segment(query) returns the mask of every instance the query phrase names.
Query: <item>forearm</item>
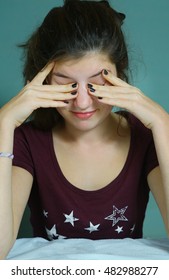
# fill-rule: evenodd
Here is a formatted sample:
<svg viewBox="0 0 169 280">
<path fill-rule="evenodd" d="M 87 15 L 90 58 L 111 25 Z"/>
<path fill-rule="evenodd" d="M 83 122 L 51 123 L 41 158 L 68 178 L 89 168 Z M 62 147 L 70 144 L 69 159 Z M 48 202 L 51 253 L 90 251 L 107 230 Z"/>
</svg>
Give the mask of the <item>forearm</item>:
<svg viewBox="0 0 169 280">
<path fill-rule="evenodd" d="M 10 248 L 13 242 L 14 236 L 13 218 L 12 195 L 12 186 L 11 182 L 12 174 L 12 159 L 1 157 L 0 158 L 0 259 L 2 259 L 8 251 Z M 0 122 L 0 152 L 8 152 L 12 153 L 13 151 L 13 137 L 14 129 L 8 129 L 10 128 L 5 125 L 5 122 L 1 122 L 1 119 Z"/>
<path fill-rule="evenodd" d="M 152 131 L 157 154 L 159 162 L 160 170 L 162 178 L 164 196 L 164 203 L 166 211 L 166 215 L 167 227 L 169 231 L 169 116 L 166 112 L 160 119 L 158 124 L 157 122 L 156 125 Z"/>
</svg>

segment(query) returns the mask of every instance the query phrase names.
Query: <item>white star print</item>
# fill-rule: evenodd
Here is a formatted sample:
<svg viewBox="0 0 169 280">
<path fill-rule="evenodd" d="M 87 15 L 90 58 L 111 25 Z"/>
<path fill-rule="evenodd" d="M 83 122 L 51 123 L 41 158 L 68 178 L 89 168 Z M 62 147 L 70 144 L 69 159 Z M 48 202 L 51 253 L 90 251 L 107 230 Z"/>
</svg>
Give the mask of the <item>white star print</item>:
<svg viewBox="0 0 169 280">
<path fill-rule="evenodd" d="M 128 207 L 128 206 L 125 207 L 121 209 L 120 210 L 113 205 L 113 213 L 105 218 L 105 219 L 110 220 L 112 220 L 113 221 L 112 226 L 112 227 L 118 223 L 120 221 L 128 221 L 128 219 L 123 215 Z"/>
<path fill-rule="evenodd" d="M 97 228 L 101 225 L 100 224 L 94 225 L 90 222 L 90 226 L 87 228 L 84 229 L 87 230 L 91 233 L 94 231 L 98 231 L 99 229 Z"/>
<path fill-rule="evenodd" d="M 43 209 L 43 214 L 47 219 L 48 215 L 48 212 L 44 210 Z"/>
<path fill-rule="evenodd" d="M 131 229 L 130 230 L 132 234 L 135 228 L 135 223 Z"/>
<path fill-rule="evenodd" d="M 74 228 L 74 222 L 80 220 L 77 218 L 73 217 L 73 210 L 69 215 L 66 214 L 62 214 L 65 216 L 66 220 L 65 219 L 64 223 L 71 223 L 71 224 Z"/>
<path fill-rule="evenodd" d="M 114 230 L 118 232 L 118 234 L 122 232 L 123 232 L 123 227 L 116 226 L 118 227 Z"/>
<path fill-rule="evenodd" d="M 49 240 L 60 239 L 66 238 L 67 237 L 58 234 L 56 229 L 56 225 L 54 223 L 54 225 L 50 230 L 45 227 L 47 235 L 48 235 Z"/>
</svg>

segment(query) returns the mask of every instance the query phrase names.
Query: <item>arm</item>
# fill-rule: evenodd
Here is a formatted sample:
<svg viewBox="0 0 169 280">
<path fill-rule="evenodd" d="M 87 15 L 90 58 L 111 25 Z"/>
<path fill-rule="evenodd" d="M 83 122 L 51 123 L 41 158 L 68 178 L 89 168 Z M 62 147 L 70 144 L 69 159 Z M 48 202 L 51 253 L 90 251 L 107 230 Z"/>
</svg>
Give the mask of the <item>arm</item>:
<svg viewBox="0 0 169 280">
<path fill-rule="evenodd" d="M 40 107 L 47 108 L 53 108 L 67 106 L 63 101 L 67 99 L 72 99 L 77 97 L 71 94 L 72 89 L 72 85 L 43 85 L 43 82 L 50 72 L 51 72 L 55 64 L 51 63 L 40 72 L 37 75 L 29 84 L 25 86 L 21 92 L 4 106 L 0 110 L 0 152 L 6 152 L 13 153 L 13 145 L 14 131 L 16 127 L 23 123 L 34 110 Z M 0 157 L 0 259 L 3 259 L 7 254 L 16 239 L 20 223 L 31 189 L 33 179 L 31 174 L 22 168 L 12 167 L 12 160 L 8 158 Z"/>
<path fill-rule="evenodd" d="M 3 158 L 3 156 L 0 160 L 0 259 L 4 258 L 7 252 L 8 252 L 16 238 L 21 218 L 28 198 L 32 183 L 32 179 L 30 174 L 22 169 L 20 173 L 15 171 L 12 179 L 12 160 L 8 158 Z M 8 151 L 12 153 L 13 149 L 13 134 L 14 130 L 11 129 L 1 122 L 0 135 L 0 151 Z M 20 215 L 14 215 L 14 211 L 20 212 Z M 23 182 L 27 185 L 21 187 L 21 182 Z M 12 182 L 13 180 L 13 186 L 14 192 L 11 190 Z M 13 208 L 14 205 L 17 205 L 17 209 Z M 24 174 L 24 180 L 22 180 L 23 172 Z M 17 219 L 15 224 L 14 217 Z M 17 178 L 20 178 L 18 183 Z"/>
<path fill-rule="evenodd" d="M 159 119 L 159 123 L 158 124 L 157 122 L 152 131 L 159 163 L 160 168 L 156 168 L 149 173 L 148 177 L 148 181 L 150 188 L 157 203 L 161 212 L 166 228 L 168 236 L 169 234 L 169 115 L 167 114 L 162 115 L 162 113 Z"/>
<path fill-rule="evenodd" d="M 3 197 L 0 201 L 2 210 L 0 216 L 1 221 L 0 246 L 1 250 L 0 251 L 0 259 L 4 259 L 16 240 L 20 224 L 24 211 L 30 192 L 32 184 L 32 175 L 25 170 L 20 168 L 14 167 L 12 171 L 12 187 L 7 189 L 5 184 L 1 185 L 5 187 L 0 189 L 0 194 Z"/>
<path fill-rule="evenodd" d="M 98 97 L 102 97 L 102 99 L 98 99 L 99 102 L 113 106 L 124 108 L 130 112 L 138 118 L 147 128 L 151 129 L 154 140 L 157 155 L 159 163 L 159 168 L 155 168 L 148 176 L 148 180 L 149 186 L 156 200 L 161 212 L 166 228 L 168 235 L 169 233 L 169 143 L 169 114 L 158 104 L 144 95 L 139 89 L 128 84 L 124 81 L 111 74 L 108 70 L 106 75 L 103 70 L 103 77 L 106 79 L 104 80 L 109 82 L 109 86 L 101 86 L 93 84 L 94 91 L 89 90 L 89 94 Z"/>
<path fill-rule="evenodd" d="M 12 194 L 11 190 L 12 170 L 12 163 L 11 159 L 5 158 L 0 158 L 0 212 L 0 222 L 1 220 L 0 227 L 0 259 L 4 257 L 9 248 L 11 247 L 13 239 L 14 232 L 13 231 L 13 222 L 12 207 L 9 207 L 9 205 L 12 205 Z M 0 138 L 0 150 L 3 151 L 8 151 L 12 153 L 13 149 L 13 131 L 10 131 L 1 125 L 0 132 L 1 137 Z"/>
</svg>

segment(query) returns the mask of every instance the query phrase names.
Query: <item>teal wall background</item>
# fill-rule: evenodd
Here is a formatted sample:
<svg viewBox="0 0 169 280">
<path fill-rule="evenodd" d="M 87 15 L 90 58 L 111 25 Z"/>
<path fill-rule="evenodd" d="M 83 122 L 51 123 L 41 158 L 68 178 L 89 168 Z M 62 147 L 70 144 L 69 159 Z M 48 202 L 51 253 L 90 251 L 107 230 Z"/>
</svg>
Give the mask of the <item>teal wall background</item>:
<svg viewBox="0 0 169 280">
<path fill-rule="evenodd" d="M 118 10 L 126 14 L 126 19 L 124 28 L 128 42 L 128 46 L 131 59 L 132 79 L 132 83 L 137 86 L 147 95 L 156 101 L 161 105 L 169 112 L 169 88 L 168 84 L 169 80 L 169 0 L 113 0 L 109 2 Z M 41 22 L 46 14 L 52 7 L 62 5 L 63 1 L 49 0 L 1 0 L 0 3 L 0 90 L 0 107 L 20 91 L 23 85 L 21 51 L 17 46 L 17 44 L 24 42 L 33 31 Z M 164 237 L 166 236 L 161 216 L 153 199 L 151 196 L 144 227 L 144 237 Z M 32 232 L 27 221 L 29 214 L 28 209 L 25 214 L 25 218 L 22 224 L 19 236 L 27 236 Z"/>
</svg>

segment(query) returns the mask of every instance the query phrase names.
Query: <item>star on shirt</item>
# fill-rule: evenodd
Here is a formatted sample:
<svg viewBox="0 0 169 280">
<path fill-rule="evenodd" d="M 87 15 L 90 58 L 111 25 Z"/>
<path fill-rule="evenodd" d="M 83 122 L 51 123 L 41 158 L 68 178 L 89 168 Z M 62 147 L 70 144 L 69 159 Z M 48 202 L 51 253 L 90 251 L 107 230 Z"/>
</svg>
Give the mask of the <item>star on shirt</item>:
<svg viewBox="0 0 169 280">
<path fill-rule="evenodd" d="M 65 216 L 66 220 L 65 219 L 64 223 L 71 223 L 71 224 L 74 228 L 74 222 L 79 220 L 79 219 L 74 217 L 73 214 L 73 210 L 69 215 L 65 214 L 62 214 Z"/>
<path fill-rule="evenodd" d="M 112 226 L 112 227 L 116 225 L 119 221 L 128 221 L 128 219 L 123 215 L 128 207 L 128 206 L 125 207 L 121 209 L 120 210 L 113 205 L 113 213 L 105 218 L 105 219 L 110 220 L 112 220 L 113 221 Z"/>
<path fill-rule="evenodd" d="M 47 235 L 49 239 L 49 240 L 62 239 L 67 237 L 58 234 L 56 229 L 56 225 L 54 224 L 52 228 L 50 230 L 45 227 Z"/>
<path fill-rule="evenodd" d="M 48 212 L 44 210 L 43 211 L 44 218 L 45 216 L 47 219 L 48 215 Z"/>
<path fill-rule="evenodd" d="M 94 225 L 90 222 L 90 226 L 87 228 L 84 229 L 87 230 L 91 233 L 95 231 L 99 231 L 98 226 L 99 228 L 100 224 Z"/>
<path fill-rule="evenodd" d="M 135 223 L 131 229 L 130 228 L 131 234 L 132 234 L 135 229 Z"/>
<path fill-rule="evenodd" d="M 123 232 L 123 227 L 116 226 L 118 227 L 114 230 L 118 232 L 118 234 L 122 232 Z"/>
</svg>

